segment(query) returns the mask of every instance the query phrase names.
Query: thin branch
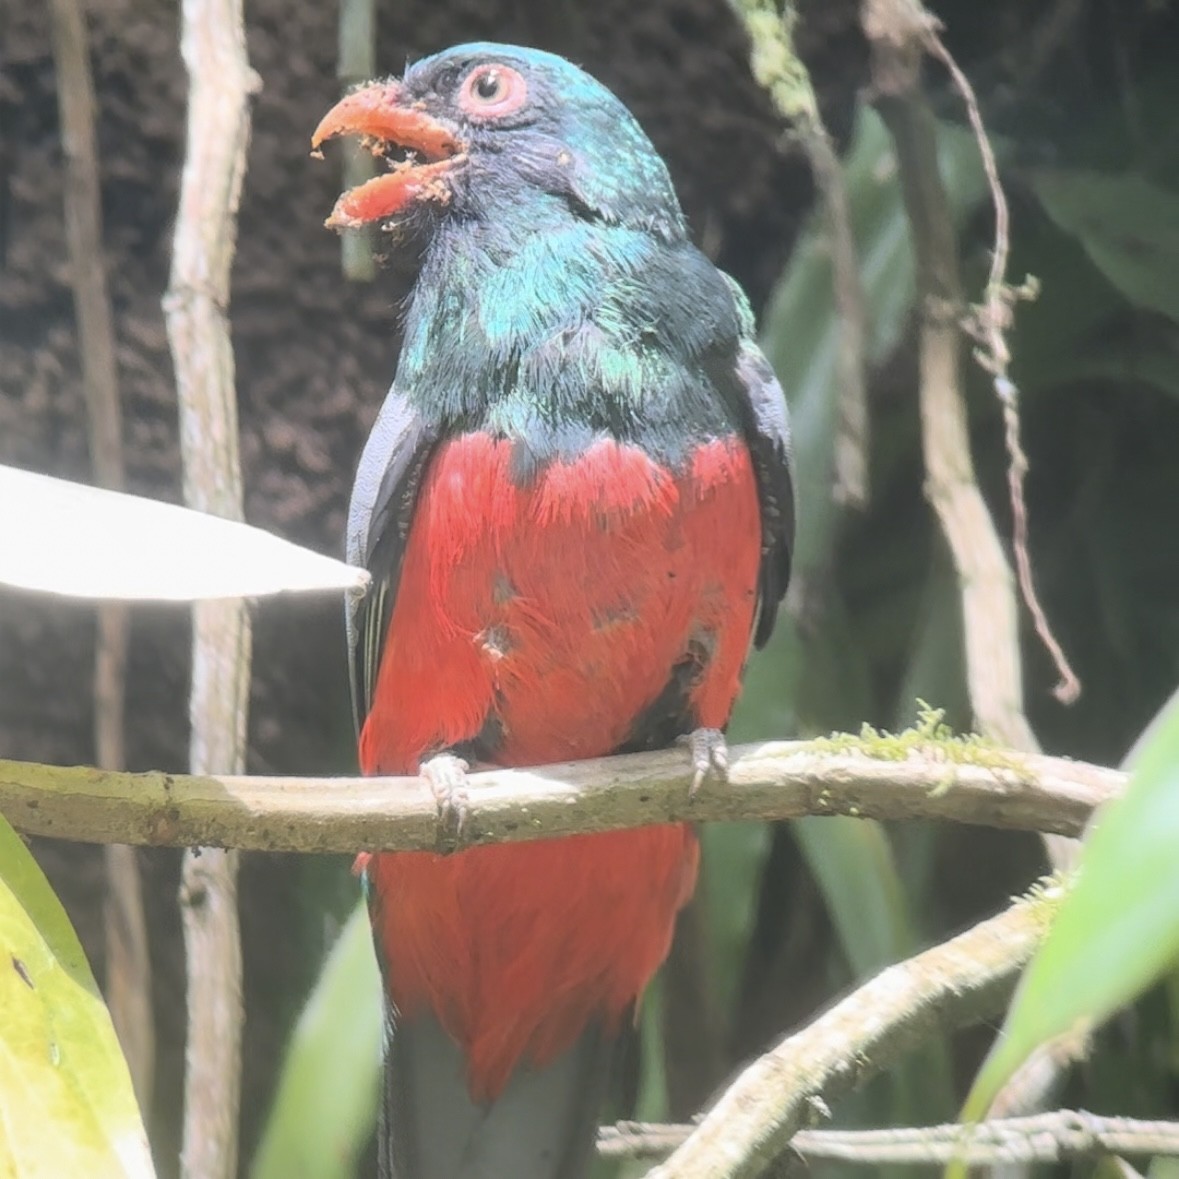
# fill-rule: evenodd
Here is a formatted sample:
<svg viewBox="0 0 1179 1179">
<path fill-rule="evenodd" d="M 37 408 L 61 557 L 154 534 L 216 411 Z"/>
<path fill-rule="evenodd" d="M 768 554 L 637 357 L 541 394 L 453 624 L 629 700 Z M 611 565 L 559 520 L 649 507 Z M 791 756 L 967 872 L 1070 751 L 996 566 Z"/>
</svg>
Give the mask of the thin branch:
<svg viewBox="0 0 1179 1179">
<path fill-rule="evenodd" d="M 1122 792 L 1126 778 L 1119 772 L 1064 759 L 987 750 L 983 764 L 947 760 L 944 747 L 913 748 L 902 760 L 876 758 L 827 743 L 774 742 L 733 748 L 729 786 L 706 783 L 689 803 L 690 767 L 681 751 L 646 753 L 526 770 L 499 770 L 471 775 L 469 815 L 464 825 L 462 845 L 559 836 L 676 820 L 713 821 L 786 819 L 806 815 L 844 815 L 893 820 L 920 818 L 1072 834 L 1081 832 L 1095 808 Z M 82 767 L 56 767 L 0 760 L 0 812 L 25 833 L 99 842 L 116 841 L 166 846 L 205 845 L 276 851 L 321 852 L 456 847 L 429 790 L 416 778 L 294 778 L 114 773 Z"/>
<path fill-rule="evenodd" d="M 957 570 L 961 592 L 969 696 L 978 727 L 988 737 L 1022 750 L 1039 749 L 1024 710 L 1017 601 L 1012 573 L 975 478 L 961 380 L 961 327 L 964 302 L 953 223 L 938 164 L 935 121 L 921 86 L 921 66 L 926 52 L 938 53 L 937 23 L 918 0 L 864 0 L 862 22 L 870 44 L 876 104 L 894 140 L 900 180 L 916 258 L 918 291 L 923 311 L 920 332 L 920 404 L 928 497 L 937 514 Z M 1014 294 L 1003 284 L 1007 246 L 1007 213 L 995 161 L 968 84 L 942 45 L 939 55 L 966 90 L 971 121 L 981 140 L 984 163 L 996 205 L 997 239 L 987 293 L 991 362 L 1004 372 L 1008 360 L 1004 335 Z M 1058 870 L 1075 865 L 1078 844 L 1045 838 L 1049 859 Z M 1026 527 L 1026 511 L 1021 522 L 1023 466 L 1013 457 L 1017 479 L 1012 483 L 1017 531 Z M 1009 438 L 1018 445 L 1018 419 L 1013 400 L 1004 406 Z"/>
<path fill-rule="evenodd" d="M 1029 463 L 1021 442 L 1018 390 L 1009 375 L 1010 353 L 1005 335 L 1013 323 L 1013 310 L 1016 300 L 1034 295 L 1034 283 L 1016 289 L 1005 281 L 1010 244 L 1009 213 L 994 151 L 985 129 L 974 89 L 931 23 L 926 25 L 925 40 L 928 51 L 943 63 L 963 99 L 981 157 L 995 215 L 994 248 L 982 305 L 976 306 L 965 324 L 981 345 L 974 350 L 977 361 L 993 377 L 993 386 L 1004 416 L 1006 445 L 1009 457 L 1008 480 L 1014 527 L 1013 544 L 1019 585 L 1037 634 L 1053 661 L 1060 677 L 1053 694 L 1063 703 L 1073 703 L 1079 696 L 1082 685 L 1054 634 L 1038 596 L 1032 575 L 1028 537 L 1028 518 L 1024 486 Z"/>
<path fill-rule="evenodd" d="M 376 20 L 374 0 L 339 0 L 337 76 L 343 93 L 358 84 L 370 80 L 376 73 Z M 344 276 L 353 281 L 371 282 L 375 279 L 377 239 L 373 227 L 369 225 L 341 232 L 341 263 Z M 344 149 L 342 188 L 348 190 L 363 183 L 376 175 L 376 163 L 371 153 L 359 145 L 347 144 Z"/>
<path fill-rule="evenodd" d="M 114 331 L 104 258 L 100 184 L 95 131 L 95 102 L 85 21 L 78 0 L 52 0 L 51 15 L 65 174 L 62 188 L 78 336 L 78 350 L 87 415 L 92 467 L 98 484 L 119 491 L 125 483 Z M 104 911 L 106 961 L 105 990 L 112 1019 L 129 1067 L 138 1101 L 145 1114 L 149 1111 L 154 1077 L 155 1040 L 151 1003 L 151 967 L 138 862 L 133 848 L 109 844 L 105 850 L 106 893 Z M 97 608 L 94 689 L 95 761 L 104 768 L 118 770 L 125 766 L 124 739 L 125 676 L 129 635 L 128 607 L 110 602 Z"/>
<path fill-rule="evenodd" d="M 1080 693 L 1080 683 L 1053 632 L 1034 588 L 1028 544 L 1028 525 L 1024 486 L 1029 463 L 1020 439 L 1018 392 L 1008 373 L 1011 358 L 1006 335 L 1012 324 L 1014 303 L 1035 293 L 1032 282 L 1015 288 L 1005 280 L 1010 247 L 1009 212 L 996 160 L 973 88 L 939 36 L 937 21 L 918 0 L 864 0 L 863 27 L 872 47 L 874 80 L 880 108 L 902 152 L 901 135 L 910 140 L 916 135 L 932 137 L 933 120 L 920 88 L 920 66 L 924 52 L 942 62 L 963 100 L 979 150 L 996 220 L 990 270 L 982 302 L 962 322 L 979 343 L 974 356 L 991 377 L 1003 413 L 1009 458 L 1008 479 L 1014 526 L 1013 542 L 1019 587 L 1041 640 L 1053 660 L 1060 678 L 1053 692 L 1063 703 L 1072 703 Z M 949 246 L 950 256 L 926 273 L 947 280 L 941 290 L 936 284 L 922 289 L 925 296 L 950 301 L 936 310 L 945 322 L 940 331 L 957 334 L 953 315 L 963 304 L 952 235 L 948 241 L 941 225 L 915 220 L 915 214 L 949 219 L 948 205 L 943 213 L 936 205 L 945 203 L 937 170 L 934 144 L 919 150 L 910 144 L 908 166 L 918 165 L 923 149 L 925 174 L 906 175 L 906 160 L 901 160 L 901 174 L 921 273 L 923 245 L 939 252 Z M 924 192 L 925 200 L 919 210 L 910 199 Z"/>
<path fill-rule="evenodd" d="M 934 948 L 888 968 L 798 1032 L 786 1038 L 743 1071 L 667 1161 L 651 1170 L 646 1179 L 751 1179 L 787 1149 L 796 1133 L 818 1116 L 826 1116 L 828 1103 L 888 1066 L 929 1036 L 995 1015 L 1006 1002 L 1019 971 L 1042 940 L 1063 889 L 1053 887 L 1013 904 L 1007 911 Z"/>
<path fill-rule="evenodd" d="M 1112 1153 L 1135 1156 L 1179 1157 L 1179 1123 L 1102 1116 L 1082 1111 L 1061 1110 L 1044 1114 L 984 1122 L 968 1128 L 959 1124 L 862 1130 L 799 1130 L 790 1141 L 790 1150 L 809 1161 L 830 1160 L 866 1165 L 941 1166 L 955 1159 L 971 1165 L 1054 1163 Z M 599 1130 L 598 1154 L 607 1158 L 664 1158 L 683 1143 L 695 1129 L 693 1125 L 651 1125 L 623 1122 Z"/>
<path fill-rule="evenodd" d="M 765 88 L 779 114 L 792 125 L 808 157 L 824 208 L 830 238 L 834 297 L 840 323 L 839 345 L 836 358 L 838 427 L 835 435 L 833 496 L 837 502 L 861 509 L 867 504 L 869 492 L 868 461 L 869 425 L 864 353 L 866 326 L 865 299 L 856 255 L 848 197 L 838 156 L 820 114 L 817 98 L 808 72 L 795 50 L 794 33 L 799 17 L 794 0 L 786 0 L 780 13 L 774 0 L 733 0 L 751 41 L 751 66 L 755 79 Z"/>
<path fill-rule="evenodd" d="M 921 316 L 920 337 L 920 401 L 928 497 L 937 514 L 954 559 L 962 595 L 969 695 L 980 732 L 1019 749 L 1035 749 L 1036 742 L 1024 714 L 1018 635 L 1018 617 L 1011 572 L 975 478 L 960 371 L 961 335 L 959 321 L 963 300 L 954 227 L 938 166 L 935 120 L 919 86 L 927 13 L 912 0 L 865 0 L 864 24 L 872 49 L 877 106 L 892 135 L 916 259 Z"/>
<path fill-rule="evenodd" d="M 99 174 L 94 126 L 95 104 L 86 26 L 77 0 L 51 0 L 52 26 L 65 171 L 62 188 L 78 334 L 78 350 L 91 435 L 91 459 L 99 485 L 116 489 L 123 485 L 122 441 L 113 328 L 104 261 Z"/>
<path fill-rule="evenodd" d="M 243 516 L 233 355 L 226 314 L 239 201 L 249 136 L 249 96 L 261 85 L 247 60 L 241 0 L 183 0 L 181 50 L 190 78 L 186 153 L 169 286 L 164 305 L 178 388 L 185 499 L 190 507 L 238 520 Z M 227 1179 L 236 1174 L 242 1010 L 240 937 L 236 901 L 237 853 L 195 849 L 184 857 L 180 894 L 187 955 L 189 1018 L 181 1173 L 187 1179 Z M 243 768 L 251 649 L 249 619 L 243 602 L 201 602 L 194 608 L 190 762 L 194 772 L 239 771 Z"/>
</svg>

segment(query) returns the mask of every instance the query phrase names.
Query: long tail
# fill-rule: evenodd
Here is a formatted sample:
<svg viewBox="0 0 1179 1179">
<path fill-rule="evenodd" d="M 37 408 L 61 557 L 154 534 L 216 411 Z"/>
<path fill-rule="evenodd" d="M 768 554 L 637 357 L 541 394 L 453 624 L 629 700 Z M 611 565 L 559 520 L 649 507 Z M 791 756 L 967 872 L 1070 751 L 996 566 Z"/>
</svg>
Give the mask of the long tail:
<svg viewBox="0 0 1179 1179">
<path fill-rule="evenodd" d="M 382 1179 L 584 1179 L 591 1161 L 599 1112 L 609 1077 L 614 1044 L 596 1025 L 589 1027 L 567 1052 L 542 1069 L 518 1066 L 501 1095 L 488 1105 L 473 1101 L 468 1088 L 466 1063 L 460 1050 L 432 1015 L 424 1012 L 407 1021 L 390 1018 L 379 1133 L 379 1174 Z"/>
</svg>

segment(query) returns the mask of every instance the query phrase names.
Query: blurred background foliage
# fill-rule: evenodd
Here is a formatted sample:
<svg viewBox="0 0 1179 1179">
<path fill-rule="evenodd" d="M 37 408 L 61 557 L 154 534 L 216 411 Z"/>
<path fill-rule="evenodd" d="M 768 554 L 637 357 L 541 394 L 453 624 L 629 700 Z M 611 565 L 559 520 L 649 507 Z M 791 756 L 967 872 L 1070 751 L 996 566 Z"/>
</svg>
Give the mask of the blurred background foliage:
<svg viewBox="0 0 1179 1179">
<path fill-rule="evenodd" d="M 742 35 L 722 0 L 388 3 L 378 4 L 378 68 L 472 36 L 524 41 L 567 53 L 601 76 L 628 101 L 668 159 L 701 245 L 748 287 L 794 415 L 801 503 L 798 570 L 789 612 L 768 649 L 753 658 L 731 734 L 736 741 L 911 723 L 920 697 L 968 730 L 956 578 L 924 496 L 915 388 L 913 265 L 889 142 L 870 106 L 863 45 L 852 0 L 802 2 L 799 40 L 844 159 L 869 314 L 871 503 L 863 514 L 837 510 L 828 496 L 836 334 L 826 247 L 800 158 L 749 78 Z M 1012 344 L 1028 454 L 1032 559 L 1046 609 L 1085 686 L 1070 709 L 1051 698 L 1052 668 L 1025 627 L 1025 684 L 1029 719 L 1046 750 L 1117 765 L 1179 678 L 1179 14 L 1169 0 L 941 0 L 946 41 L 977 87 L 1012 205 L 1012 280 L 1036 276 L 1040 298 L 1019 308 Z M 875 970 L 996 909 L 1043 868 L 1036 839 L 972 829 L 827 820 L 707 828 L 702 884 L 625 1057 L 614 1112 L 651 1119 L 690 1116 L 741 1061 Z M 234 291 L 249 518 L 328 551 L 338 551 L 345 495 L 359 446 L 394 366 L 395 310 L 406 276 L 386 271 L 371 288 L 343 282 L 334 242 L 318 228 L 336 181 L 303 166 L 307 134 L 334 94 L 335 4 L 258 0 L 248 6 L 252 60 L 263 74 Z M 346 863 L 252 856 L 243 877 L 248 1022 L 242 1170 L 259 1178 L 365 1174 L 375 1078 L 373 972 Z M 104 155 L 104 191 L 133 488 L 175 498 L 175 431 L 159 309 L 181 140 L 174 6 L 164 0 L 93 0 L 89 3 Z M 88 469 L 54 181 L 60 163 L 49 40 L 39 4 L 0 8 L 0 459 L 76 476 Z M 352 768 L 339 621 L 330 610 L 260 618 L 251 737 L 252 768 L 312 772 Z M 0 599 L 0 741 L 9 756 L 87 760 L 89 614 L 9 596 Z M 1179 1113 L 1179 979 L 1173 978 L 1102 1029 L 1093 1057 L 1071 1075 L 1063 1103 L 1148 1118 Z M 137 615 L 128 741 L 134 768 L 183 766 L 186 637 L 178 613 Z M 183 1005 L 173 856 L 145 853 L 161 1052 L 151 1126 L 161 1176 L 174 1173 Z M 837 1124 L 880 1125 L 951 1118 L 990 1039 L 981 1028 L 936 1044 L 837 1108 Z M 978 297 L 993 228 L 976 155 L 945 75 L 931 67 L 926 82 L 940 119 L 942 172 L 953 204 L 968 290 Z M 37 845 L 102 980 L 99 867 L 84 851 Z M 1001 422 L 984 375 L 969 365 L 967 379 L 978 478 L 1003 536 L 1010 535 Z"/>
</svg>

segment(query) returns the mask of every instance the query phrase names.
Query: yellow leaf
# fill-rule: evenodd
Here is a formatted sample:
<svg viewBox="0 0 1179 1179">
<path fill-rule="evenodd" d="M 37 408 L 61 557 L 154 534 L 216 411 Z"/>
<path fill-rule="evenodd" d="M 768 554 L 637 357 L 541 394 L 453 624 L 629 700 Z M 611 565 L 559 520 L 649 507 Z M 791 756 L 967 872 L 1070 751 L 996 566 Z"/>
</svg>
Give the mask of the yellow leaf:
<svg viewBox="0 0 1179 1179">
<path fill-rule="evenodd" d="M 0 816 L 0 1030 L 0 1179 L 60 1179 L 64 1176 L 85 1176 L 89 1179 L 152 1179 L 154 1170 L 129 1075 L 107 1011 L 68 917 L 26 847 Z"/>
</svg>

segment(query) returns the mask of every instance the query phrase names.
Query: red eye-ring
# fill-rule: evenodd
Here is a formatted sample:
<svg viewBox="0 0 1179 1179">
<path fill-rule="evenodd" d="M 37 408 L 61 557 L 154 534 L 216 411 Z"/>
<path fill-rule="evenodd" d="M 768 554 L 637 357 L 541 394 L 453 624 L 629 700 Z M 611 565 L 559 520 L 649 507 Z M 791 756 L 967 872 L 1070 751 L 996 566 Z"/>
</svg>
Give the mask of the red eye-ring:
<svg viewBox="0 0 1179 1179">
<path fill-rule="evenodd" d="M 477 67 L 466 77 L 459 94 L 459 104 L 469 116 L 480 119 L 493 119 L 516 112 L 523 106 L 528 96 L 527 83 L 521 74 L 513 68 L 503 65 L 488 63 Z"/>
</svg>

